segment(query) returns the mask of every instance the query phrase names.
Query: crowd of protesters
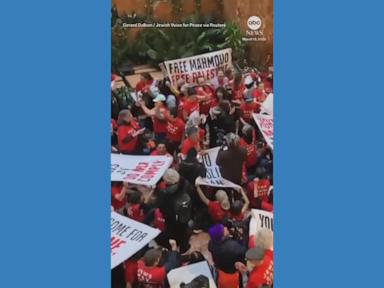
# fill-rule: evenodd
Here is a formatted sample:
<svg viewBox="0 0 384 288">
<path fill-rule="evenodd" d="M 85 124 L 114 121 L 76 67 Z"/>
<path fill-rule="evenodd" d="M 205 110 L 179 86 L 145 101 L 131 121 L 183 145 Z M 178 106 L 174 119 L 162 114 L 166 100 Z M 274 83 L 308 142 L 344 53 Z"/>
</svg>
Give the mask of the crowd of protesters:
<svg viewBox="0 0 384 288">
<path fill-rule="evenodd" d="M 123 182 L 112 182 L 111 197 L 112 210 L 162 231 L 153 242 L 112 270 L 112 287 L 141 287 L 152 288 L 169 287 L 166 276 L 169 271 L 178 267 L 205 260 L 202 251 L 192 250 L 189 241 L 192 234 L 208 233 L 210 238 L 208 249 L 212 256 L 211 269 L 218 288 L 248 288 L 273 287 L 273 252 L 271 235 L 261 233 L 249 238 L 250 209 L 258 209 L 273 212 L 273 154 L 254 121 L 251 113 L 259 113 L 268 94 L 273 92 L 273 70 L 271 66 L 268 71 L 262 72 L 251 70 L 240 72 L 230 69 L 225 71 L 218 69 L 216 78 L 207 81 L 202 76 L 192 85 L 180 80 L 173 86 L 168 78 L 156 80 L 148 73 L 143 73 L 135 89 L 135 101 L 128 105 L 122 103 L 112 88 L 112 116 L 111 125 L 112 153 L 120 153 L 128 155 L 163 155 L 173 158 L 173 163 L 154 188 Z M 211 187 L 199 184 L 206 175 L 205 167 L 201 160 L 206 150 L 215 147 L 220 147 L 216 162 L 223 178 L 242 188 Z M 207 287 L 197 280 L 182 287 Z M 112 80 L 116 82 L 120 76 L 112 75 Z"/>
</svg>

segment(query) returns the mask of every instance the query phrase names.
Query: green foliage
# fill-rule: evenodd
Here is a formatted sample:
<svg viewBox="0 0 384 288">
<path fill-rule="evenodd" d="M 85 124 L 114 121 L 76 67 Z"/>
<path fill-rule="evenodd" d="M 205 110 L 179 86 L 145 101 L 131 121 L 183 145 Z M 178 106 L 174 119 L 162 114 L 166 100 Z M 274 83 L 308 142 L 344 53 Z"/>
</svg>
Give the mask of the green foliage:
<svg viewBox="0 0 384 288">
<path fill-rule="evenodd" d="M 223 46 L 232 48 L 232 51 L 233 57 L 237 62 L 242 63 L 245 57 L 245 43 L 242 39 L 243 37 L 239 28 L 235 23 L 231 22 L 227 23 L 226 22 L 226 27 L 223 29 L 223 33 L 225 38 L 224 41 Z"/>
<path fill-rule="evenodd" d="M 151 64 L 155 66 L 164 61 L 173 59 L 182 58 L 227 48 L 232 48 L 234 60 L 242 60 L 244 56 L 245 43 L 243 42 L 241 32 L 235 23 L 226 23 L 226 28 L 204 28 L 200 27 L 192 28 L 146 28 L 140 31 L 135 40 L 130 43 L 125 29 L 121 27 L 121 23 L 129 23 L 148 22 L 152 19 L 138 19 L 136 15 L 127 15 L 126 17 L 122 16 L 116 18 L 112 30 L 112 67 L 115 69 L 124 62 L 128 60 L 138 64 Z M 180 21 L 183 23 L 218 23 L 211 17 L 203 17 L 196 14 Z"/>
</svg>

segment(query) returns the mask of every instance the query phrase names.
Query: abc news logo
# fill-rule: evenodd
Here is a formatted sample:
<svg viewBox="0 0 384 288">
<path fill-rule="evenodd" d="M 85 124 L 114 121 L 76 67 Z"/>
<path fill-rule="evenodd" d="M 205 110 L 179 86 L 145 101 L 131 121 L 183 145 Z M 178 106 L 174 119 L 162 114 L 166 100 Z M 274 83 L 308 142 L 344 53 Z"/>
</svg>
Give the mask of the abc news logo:
<svg viewBox="0 0 384 288">
<path fill-rule="evenodd" d="M 254 31 L 259 29 L 261 27 L 262 23 L 261 19 L 257 16 L 252 16 L 248 18 L 247 23 L 249 29 L 254 30 Z"/>
</svg>

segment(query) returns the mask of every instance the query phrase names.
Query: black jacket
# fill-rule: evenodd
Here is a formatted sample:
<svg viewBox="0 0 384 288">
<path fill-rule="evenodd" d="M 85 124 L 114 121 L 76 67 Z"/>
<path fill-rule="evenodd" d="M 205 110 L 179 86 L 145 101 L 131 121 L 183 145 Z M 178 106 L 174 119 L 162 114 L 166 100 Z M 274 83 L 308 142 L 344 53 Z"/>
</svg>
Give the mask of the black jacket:
<svg viewBox="0 0 384 288">
<path fill-rule="evenodd" d="M 238 241 L 231 239 L 226 239 L 219 243 L 215 242 L 211 240 L 208 245 L 208 248 L 212 255 L 212 257 L 216 267 L 220 270 L 226 273 L 231 273 L 231 274 L 236 272 L 235 263 L 238 262 L 243 262 L 245 257 L 246 247 L 242 246 Z"/>
<path fill-rule="evenodd" d="M 197 177 L 205 177 L 206 175 L 206 169 L 204 165 L 196 160 L 197 161 L 192 162 L 188 162 L 184 160 L 180 163 L 179 168 L 179 174 L 187 180 L 193 186 L 195 185 L 195 181 Z"/>
</svg>

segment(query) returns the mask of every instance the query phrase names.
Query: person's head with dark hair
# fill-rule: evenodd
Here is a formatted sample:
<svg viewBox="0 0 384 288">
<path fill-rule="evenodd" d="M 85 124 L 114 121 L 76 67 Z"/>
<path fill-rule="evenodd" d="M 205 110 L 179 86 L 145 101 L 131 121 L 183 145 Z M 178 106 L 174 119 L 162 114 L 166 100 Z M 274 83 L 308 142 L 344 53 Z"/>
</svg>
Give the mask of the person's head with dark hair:
<svg viewBox="0 0 384 288">
<path fill-rule="evenodd" d="M 234 75 L 234 70 L 231 68 L 229 68 L 225 70 L 225 76 L 229 79 L 233 79 Z"/>
<path fill-rule="evenodd" d="M 195 87 L 188 87 L 187 89 L 187 93 L 188 97 L 190 97 L 195 96 L 196 98 L 196 91 Z"/>
<path fill-rule="evenodd" d="M 203 76 L 199 76 L 197 79 L 197 84 L 200 85 L 200 86 L 205 84 L 205 78 Z"/>
<path fill-rule="evenodd" d="M 177 107 L 171 107 L 173 108 L 169 109 L 169 111 L 167 119 L 168 120 L 172 122 L 176 121 L 175 120 L 178 116 L 178 112 Z"/>
<path fill-rule="evenodd" d="M 225 88 L 220 86 L 220 87 L 217 88 L 215 93 L 217 101 L 219 102 L 224 100 L 228 100 L 229 96 L 228 98 L 228 93 L 226 89 Z"/>
<path fill-rule="evenodd" d="M 182 256 L 182 261 L 187 263 L 189 264 L 193 264 L 199 262 L 206 260 L 205 259 L 202 253 L 198 251 L 194 251 L 190 253 L 190 254 Z"/>
<path fill-rule="evenodd" d="M 185 161 L 188 162 L 195 162 L 196 160 L 197 154 L 197 150 L 194 148 L 192 148 L 188 150 Z"/>
<path fill-rule="evenodd" d="M 166 96 L 172 94 L 170 87 L 171 87 L 171 83 L 169 77 L 165 77 L 164 79 L 160 81 L 158 86 L 160 93 Z"/>
<path fill-rule="evenodd" d="M 152 248 L 145 253 L 143 258 L 145 266 L 150 267 L 154 267 L 158 265 L 160 261 L 162 254 L 161 250 L 153 248 Z"/>
<path fill-rule="evenodd" d="M 242 74 L 240 73 L 236 73 L 234 77 L 234 88 L 237 89 L 239 88 L 242 82 L 243 78 Z"/>
<path fill-rule="evenodd" d="M 134 191 L 130 193 L 129 192 L 128 201 L 131 204 L 137 204 L 141 203 L 143 195 L 142 196 L 142 192 L 138 191 Z"/>
<path fill-rule="evenodd" d="M 140 75 L 141 80 L 146 81 L 152 81 L 153 79 L 153 78 L 150 73 L 146 72 L 142 73 Z"/>
<path fill-rule="evenodd" d="M 182 288 L 209 288 L 210 286 L 208 277 L 207 277 L 203 275 L 199 275 L 190 282 L 191 283 L 186 284 L 183 282 L 181 283 L 179 287 Z"/>
<path fill-rule="evenodd" d="M 224 70 L 221 68 L 220 67 L 217 71 L 217 77 L 219 80 L 223 80 L 225 76 Z"/>
<path fill-rule="evenodd" d="M 165 142 L 161 140 L 162 141 L 157 141 L 156 146 L 157 156 L 163 156 L 167 154 L 167 148 Z"/>
<path fill-rule="evenodd" d="M 230 102 L 227 100 L 223 100 L 219 102 L 219 106 L 224 113 L 229 114 L 231 107 Z"/>
<path fill-rule="evenodd" d="M 233 215 L 237 216 L 240 215 L 243 207 L 243 204 L 241 200 L 235 200 L 232 204 L 230 210 L 232 214 Z"/>
</svg>

